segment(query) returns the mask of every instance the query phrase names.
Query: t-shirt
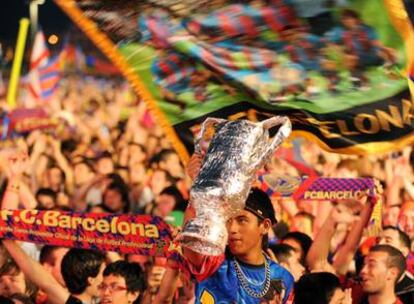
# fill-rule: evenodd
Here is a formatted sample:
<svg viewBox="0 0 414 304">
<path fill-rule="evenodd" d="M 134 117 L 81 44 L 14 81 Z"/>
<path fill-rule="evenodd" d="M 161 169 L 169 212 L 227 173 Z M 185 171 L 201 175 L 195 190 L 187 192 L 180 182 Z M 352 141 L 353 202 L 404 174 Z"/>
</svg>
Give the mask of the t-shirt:
<svg viewBox="0 0 414 304">
<path fill-rule="evenodd" d="M 400 299 L 402 303 L 407 304 L 413 304 L 414 302 L 414 280 L 412 276 L 412 275 L 407 272 L 406 272 L 400 281 L 397 283 L 395 288 L 396 294 Z"/>
<path fill-rule="evenodd" d="M 404 304 L 398 297 L 395 302 L 392 304 Z M 362 302 L 359 304 L 369 304 L 368 299 L 366 298 L 364 298 Z"/>
<path fill-rule="evenodd" d="M 215 304 L 226 303 L 249 304 L 263 303 L 264 298 L 255 298 L 249 295 L 238 278 L 235 267 L 234 257 L 229 256 L 224 258 L 224 254 L 222 257 L 206 257 L 202 266 L 198 272 L 190 266 L 190 270 L 199 282 L 196 285 L 196 304 Z M 285 304 L 292 290 L 294 282 L 293 276 L 284 268 L 266 257 L 270 272 L 270 278 L 271 284 L 270 291 L 282 288 L 283 302 Z M 242 275 L 246 280 L 248 288 L 258 293 L 262 291 L 265 285 L 266 270 L 264 265 L 250 265 L 237 261 L 240 266 Z"/>
<path fill-rule="evenodd" d="M 83 304 L 83 302 L 77 298 L 71 295 L 70 295 L 68 299 L 65 304 Z"/>
</svg>

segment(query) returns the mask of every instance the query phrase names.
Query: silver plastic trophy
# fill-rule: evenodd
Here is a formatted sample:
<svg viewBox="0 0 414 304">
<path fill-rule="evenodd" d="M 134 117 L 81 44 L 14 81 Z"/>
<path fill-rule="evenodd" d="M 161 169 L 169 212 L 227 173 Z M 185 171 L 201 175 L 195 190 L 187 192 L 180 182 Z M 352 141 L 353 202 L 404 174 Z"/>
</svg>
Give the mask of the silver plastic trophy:
<svg viewBox="0 0 414 304">
<path fill-rule="evenodd" d="M 195 149 L 200 150 L 200 143 L 207 128 L 214 125 L 215 133 L 209 145 L 199 173 L 192 186 L 190 193 L 190 201 L 196 212 L 196 217 L 192 219 L 184 226 L 180 239 L 182 245 L 196 252 L 208 255 L 218 255 L 224 252 L 228 236 L 226 226 L 227 220 L 243 210 L 254 178 L 257 171 L 271 156 L 276 149 L 291 132 L 291 123 L 287 117 L 277 116 L 261 122 L 255 123 L 245 120 L 229 121 L 221 119 L 209 118 L 204 122 L 201 130 L 196 140 Z M 273 138 L 269 138 L 269 129 L 278 125 L 282 125 Z"/>
</svg>

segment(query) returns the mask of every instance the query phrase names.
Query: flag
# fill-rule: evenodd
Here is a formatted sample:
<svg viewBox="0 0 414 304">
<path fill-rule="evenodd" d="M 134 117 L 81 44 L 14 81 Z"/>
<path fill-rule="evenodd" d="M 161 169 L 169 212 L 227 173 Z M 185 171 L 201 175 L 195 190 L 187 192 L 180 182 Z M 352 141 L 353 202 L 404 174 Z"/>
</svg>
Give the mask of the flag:
<svg viewBox="0 0 414 304">
<path fill-rule="evenodd" d="M 28 87 L 31 98 L 34 102 L 34 105 L 40 105 L 48 102 L 53 97 L 57 90 L 61 76 L 60 74 L 61 70 L 61 56 L 59 55 L 52 57 L 46 45 L 44 34 L 40 31 L 36 34 L 30 59 L 30 70 L 27 78 L 28 82 Z"/>
<path fill-rule="evenodd" d="M 276 151 L 275 156 L 279 159 L 283 159 L 295 168 L 301 175 L 310 176 L 317 176 L 318 172 L 310 165 L 303 159 L 301 152 L 301 142 L 298 140 L 294 140 L 289 144 L 281 145 Z"/>
<path fill-rule="evenodd" d="M 68 42 L 68 37 L 66 37 L 63 49 L 61 53 L 62 53 L 62 61 L 64 64 L 64 68 L 68 70 L 82 71 L 85 69 L 86 63 L 86 56 L 81 47 L 82 46 L 72 44 Z"/>
<path fill-rule="evenodd" d="M 77 70 L 81 71 L 85 69 L 86 61 L 86 56 L 81 47 L 79 45 L 75 47 L 75 65 Z"/>
<path fill-rule="evenodd" d="M 303 136 L 315 142 L 328 151 L 353 154 L 365 154 L 386 152 L 414 142 L 413 129 L 414 104 L 410 94 L 408 77 L 414 62 L 414 53 L 411 49 L 414 42 L 410 11 L 404 0 L 366 1 L 362 0 L 342 1 L 321 1 L 313 3 L 314 9 L 308 10 L 307 2 L 282 0 L 233 2 L 224 0 L 221 5 L 208 1 L 187 1 L 178 6 L 166 1 L 156 5 L 138 3 L 132 0 L 98 2 L 85 0 L 55 0 L 58 4 L 120 70 L 147 104 L 182 158 L 186 160 L 192 151 L 194 134 L 202 121 L 209 117 L 236 119 L 262 120 L 275 115 L 288 115 L 293 123 L 293 136 Z M 313 11 L 324 13 L 311 15 Z"/>
<path fill-rule="evenodd" d="M 120 75 L 120 71 L 113 64 L 109 62 L 99 58 L 93 55 L 89 54 L 90 55 L 86 55 L 85 62 L 86 70 L 95 74 L 114 75 Z"/>
</svg>

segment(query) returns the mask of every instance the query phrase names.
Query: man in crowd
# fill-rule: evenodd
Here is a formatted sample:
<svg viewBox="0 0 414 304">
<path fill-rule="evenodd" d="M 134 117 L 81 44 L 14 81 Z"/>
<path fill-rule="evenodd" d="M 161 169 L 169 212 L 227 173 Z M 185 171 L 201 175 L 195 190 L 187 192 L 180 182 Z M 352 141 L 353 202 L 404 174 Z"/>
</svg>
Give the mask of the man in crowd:
<svg viewBox="0 0 414 304">
<path fill-rule="evenodd" d="M 384 244 L 392 246 L 400 250 L 403 255 L 407 259 L 410 252 L 411 242 L 407 234 L 398 228 L 391 226 L 387 226 L 383 228 L 383 230 L 380 239 L 379 244 Z M 407 271 L 405 271 L 397 283 L 395 289 L 397 295 L 401 300 L 405 304 L 414 303 L 414 280 L 412 275 Z"/>
<path fill-rule="evenodd" d="M 64 247 L 44 245 L 40 252 L 40 256 L 39 261 L 42 266 L 55 278 L 57 282 L 63 286 L 65 286 L 64 280 L 62 276 L 61 267 L 61 263 L 64 257 L 69 250 L 69 249 Z"/>
<path fill-rule="evenodd" d="M 403 254 L 397 249 L 389 245 L 376 245 L 370 249 L 369 254 L 365 257 L 363 267 L 360 273 L 362 281 L 362 288 L 365 294 L 365 297 L 361 303 L 374 304 L 403 304 L 397 296 L 395 292 L 395 287 L 398 281 L 406 269 L 406 263 Z"/>
<path fill-rule="evenodd" d="M 9 253 L 26 277 L 47 294 L 49 303 L 62 304 L 60 303 L 72 304 L 92 303 L 99 295 L 98 287 L 102 282 L 102 276 L 105 266 L 103 254 L 95 251 L 80 249 L 71 249 L 63 258 L 61 267 L 62 271 L 62 275 L 67 289 L 60 285 L 56 279 L 39 263 L 28 256 L 15 241 L 9 240 L 3 240 L 3 243 Z"/>
<path fill-rule="evenodd" d="M 292 289 L 294 279 L 288 271 L 267 257 L 263 251 L 267 246 L 267 233 L 275 219 L 275 214 L 270 200 L 264 192 L 254 187 L 248 196 L 245 209 L 228 221 L 227 226 L 229 237 L 227 254 L 218 256 L 207 256 L 194 252 L 187 248 L 182 249 L 188 263 L 190 271 L 196 278 L 198 282 L 196 286 L 196 303 L 214 303 L 220 301 L 239 303 L 258 303 L 262 300 L 267 299 L 267 294 L 270 290 L 271 281 L 280 281 L 283 289 L 280 294 L 283 299 L 283 303 L 286 303 Z"/>
<path fill-rule="evenodd" d="M 276 260 L 280 265 L 284 267 L 293 275 L 295 282 L 298 281 L 301 276 L 305 273 L 305 269 L 303 265 L 299 261 L 296 254 L 295 249 L 291 246 L 287 244 L 277 244 L 275 245 L 270 245 L 269 248 L 274 255 Z"/>
</svg>

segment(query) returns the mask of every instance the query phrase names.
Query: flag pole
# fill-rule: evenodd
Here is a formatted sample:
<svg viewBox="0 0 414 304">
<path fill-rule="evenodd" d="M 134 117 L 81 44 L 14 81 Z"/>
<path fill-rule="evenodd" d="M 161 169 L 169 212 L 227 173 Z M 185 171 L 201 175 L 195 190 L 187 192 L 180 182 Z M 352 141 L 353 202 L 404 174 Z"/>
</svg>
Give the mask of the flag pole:
<svg viewBox="0 0 414 304">
<path fill-rule="evenodd" d="M 14 108 L 16 105 L 17 90 L 18 86 L 21 69 L 22 63 L 25 47 L 28 30 L 29 24 L 29 19 L 25 18 L 20 19 L 20 23 L 18 35 L 13 62 L 10 79 L 7 97 L 7 103 L 10 108 Z"/>
</svg>

